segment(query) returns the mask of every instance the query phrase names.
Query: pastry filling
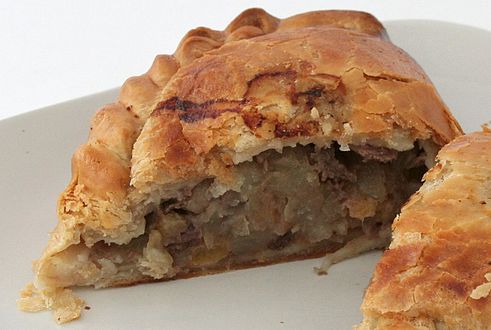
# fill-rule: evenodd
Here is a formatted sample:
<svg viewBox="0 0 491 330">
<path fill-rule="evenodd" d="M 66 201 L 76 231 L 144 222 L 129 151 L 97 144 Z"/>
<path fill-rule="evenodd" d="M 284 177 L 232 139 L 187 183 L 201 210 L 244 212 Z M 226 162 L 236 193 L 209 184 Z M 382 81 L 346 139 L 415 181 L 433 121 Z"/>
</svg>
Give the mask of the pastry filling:
<svg viewBox="0 0 491 330">
<path fill-rule="evenodd" d="M 87 257 L 97 270 L 97 280 L 89 280 L 87 284 L 95 284 L 99 286 L 123 284 L 127 280 L 147 276 L 157 279 L 231 268 L 250 265 L 265 264 L 333 252 L 360 236 L 382 238 L 390 233 L 390 225 L 401 206 L 419 187 L 426 168 L 424 164 L 425 152 L 417 147 L 411 150 L 403 152 L 368 145 L 351 147 L 351 151 L 340 151 L 338 146 L 318 150 L 312 145 L 285 148 L 282 153 L 272 150 L 266 151 L 256 156 L 253 161 L 236 165 L 236 172 L 241 183 L 239 191 L 230 190 L 218 195 L 213 179 L 207 179 L 195 186 L 183 200 L 165 200 L 151 213 L 146 216 L 146 233 L 125 245 L 108 245 L 100 241 L 87 251 Z"/>
</svg>

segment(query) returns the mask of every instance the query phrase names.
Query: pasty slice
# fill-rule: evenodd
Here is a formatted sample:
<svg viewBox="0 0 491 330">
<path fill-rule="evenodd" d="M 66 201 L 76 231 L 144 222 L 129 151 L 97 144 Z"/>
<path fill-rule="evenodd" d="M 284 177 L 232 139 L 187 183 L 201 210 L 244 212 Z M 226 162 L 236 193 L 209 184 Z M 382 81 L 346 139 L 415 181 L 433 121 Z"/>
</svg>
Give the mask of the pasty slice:
<svg viewBox="0 0 491 330">
<path fill-rule="evenodd" d="M 438 162 L 425 176 L 426 182 L 404 207 L 400 215 L 394 222 L 392 243 L 377 266 L 372 281 L 366 293 L 362 307 L 365 319 L 358 329 L 475 329 L 491 329 L 491 131 L 469 134 L 458 138 L 443 148 L 438 155 Z"/>
<path fill-rule="evenodd" d="M 336 260 L 387 244 L 392 220 L 402 204 L 420 185 L 421 178 L 439 148 L 462 132 L 423 71 L 409 56 L 388 41 L 382 25 L 370 15 L 358 12 L 328 11 L 307 13 L 280 20 L 256 8 L 238 16 L 224 32 L 201 28 L 188 32 L 173 56 L 158 56 L 148 74 L 128 80 L 122 89 L 119 101 L 105 107 L 95 115 L 88 142 L 75 151 L 72 161 L 72 179 L 58 201 L 59 222 L 44 253 L 35 265 L 36 285 L 25 292 L 20 307 L 35 310 L 41 305 L 55 310 L 55 318 L 61 323 L 79 316 L 82 302 L 69 295 L 66 288 L 74 286 L 106 287 L 193 276 L 284 261 L 314 257 L 336 251 Z"/>
</svg>

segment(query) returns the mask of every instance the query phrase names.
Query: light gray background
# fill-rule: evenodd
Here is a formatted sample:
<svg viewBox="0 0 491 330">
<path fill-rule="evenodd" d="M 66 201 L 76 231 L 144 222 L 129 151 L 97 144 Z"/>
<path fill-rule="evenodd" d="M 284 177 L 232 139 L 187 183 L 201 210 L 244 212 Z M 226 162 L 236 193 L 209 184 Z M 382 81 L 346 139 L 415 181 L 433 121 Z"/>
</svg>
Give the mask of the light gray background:
<svg viewBox="0 0 491 330">
<path fill-rule="evenodd" d="M 311 268 L 319 264 L 320 260 L 309 260 L 197 278 L 116 289 L 98 290 L 85 289 L 80 292 L 93 309 L 84 313 L 81 320 L 67 325 L 63 329 L 215 329 L 349 329 L 361 319 L 359 307 L 364 289 L 367 285 L 379 253 L 370 253 L 335 265 L 326 277 L 315 276 Z M 0 202 L 2 230 L 0 242 L 0 263 L 1 267 L 0 288 L 0 329 L 56 329 L 49 313 L 26 314 L 17 310 L 14 303 L 22 286 L 32 279 L 29 261 L 38 257 L 47 240 L 47 234 L 56 224 L 55 200 L 69 180 L 69 161 L 74 148 L 86 139 L 90 117 L 95 109 L 116 98 L 117 88 L 108 92 L 100 93 L 4 120 L 0 121 Z M 428 21 L 393 21 L 385 23 L 393 41 L 409 52 L 424 67 L 435 83 L 444 99 L 466 131 L 477 130 L 480 124 L 491 118 L 491 74 L 488 57 L 491 52 L 491 32 L 454 24 Z"/>
<path fill-rule="evenodd" d="M 173 52 L 179 40 L 187 30 L 200 25 L 222 30 L 229 21 L 244 9 L 256 6 L 262 7 L 275 16 L 284 17 L 310 10 L 341 8 L 369 11 L 382 20 L 407 19 L 433 19 L 465 24 L 491 30 L 489 2 L 483 1 L 410 1 L 404 0 L 370 1 L 331 1 L 327 0 L 295 1 L 168 1 L 164 0 L 144 1 L 132 1 L 116 0 L 102 1 L 90 0 L 10 1 L 0 0 L 0 93 L 2 101 L 0 108 L 0 119 L 63 101 L 90 94 L 118 86 L 129 76 L 141 74 L 147 70 L 156 54 Z"/>
</svg>

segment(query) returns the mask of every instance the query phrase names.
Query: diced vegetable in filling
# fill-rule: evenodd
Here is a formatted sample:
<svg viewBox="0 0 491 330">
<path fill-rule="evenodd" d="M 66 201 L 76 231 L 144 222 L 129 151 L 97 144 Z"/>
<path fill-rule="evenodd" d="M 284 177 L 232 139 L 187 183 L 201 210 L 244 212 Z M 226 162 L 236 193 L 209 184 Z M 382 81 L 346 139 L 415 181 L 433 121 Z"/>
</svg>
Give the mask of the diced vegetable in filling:
<svg viewBox="0 0 491 330">
<path fill-rule="evenodd" d="M 242 182 L 239 191 L 229 190 L 219 196 L 213 179 L 207 179 L 198 184 L 184 200 L 164 200 L 160 206 L 146 217 L 147 221 L 146 233 L 126 246 L 107 245 L 98 242 L 91 253 L 91 259 L 99 265 L 101 260 L 124 254 L 124 264 L 114 260 L 110 260 L 122 274 L 135 268 L 140 272 L 154 278 L 171 277 L 179 273 L 191 273 L 206 270 L 234 268 L 235 265 L 262 264 L 322 254 L 335 251 L 354 238 L 364 235 L 373 236 L 388 235 L 390 225 L 401 206 L 420 186 L 422 176 L 426 169 L 424 165 L 425 152 L 417 147 L 409 151 L 400 152 L 373 146 L 352 146 L 351 151 L 340 151 L 337 145 L 330 148 L 317 149 L 312 145 L 285 148 L 282 153 L 272 150 L 266 151 L 255 157 L 253 161 L 239 164 L 236 168 L 237 178 Z"/>
</svg>

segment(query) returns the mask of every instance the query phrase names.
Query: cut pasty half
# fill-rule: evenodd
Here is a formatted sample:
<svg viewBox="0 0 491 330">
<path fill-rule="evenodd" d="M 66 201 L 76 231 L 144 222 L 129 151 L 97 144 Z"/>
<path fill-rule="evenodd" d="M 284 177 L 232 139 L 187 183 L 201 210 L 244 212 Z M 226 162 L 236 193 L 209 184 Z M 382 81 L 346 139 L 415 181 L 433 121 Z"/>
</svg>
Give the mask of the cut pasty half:
<svg viewBox="0 0 491 330">
<path fill-rule="evenodd" d="M 420 180 L 439 148 L 462 132 L 423 71 L 407 54 L 389 42 L 381 24 L 369 14 L 357 12 L 329 11 L 307 13 L 280 20 L 259 9 L 251 9 L 238 16 L 223 32 L 202 28 L 191 30 L 182 40 L 175 54 L 158 56 L 147 74 L 129 79 L 124 85 L 118 101 L 99 110 L 94 117 L 88 142 L 79 147 L 72 158 L 72 180 L 59 199 L 58 212 L 59 222 L 44 253 L 35 266 L 35 284 L 24 292 L 20 304 L 23 309 L 52 308 L 59 323 L 79 316 L 82 303 L 64 288 L 75 286 L 105 287 L 193 276 L 240 268 L 319 256 L 336 251 L 335 261 L 371 249 L 386 246 L 392 220 L 404 202 L 420 185 Z"/>
<path fill-rule="evenodd" d="M 443 148 L 438 155 L 438 162 L 425 176 L 426 182 L 404 207 L 393 225 L 393 239 L 390 247 L 384 254 L 376 269 L 362 306 L 365 319 L 359 329 L 381 330 L 386 329 L 491 329 L 491 131 L 466 135 L 458 138 Z"/>
</svg>

